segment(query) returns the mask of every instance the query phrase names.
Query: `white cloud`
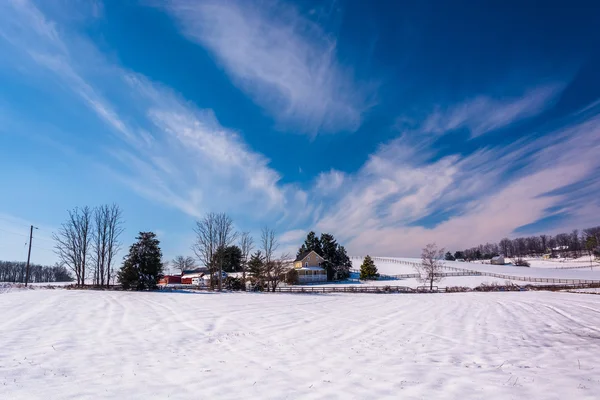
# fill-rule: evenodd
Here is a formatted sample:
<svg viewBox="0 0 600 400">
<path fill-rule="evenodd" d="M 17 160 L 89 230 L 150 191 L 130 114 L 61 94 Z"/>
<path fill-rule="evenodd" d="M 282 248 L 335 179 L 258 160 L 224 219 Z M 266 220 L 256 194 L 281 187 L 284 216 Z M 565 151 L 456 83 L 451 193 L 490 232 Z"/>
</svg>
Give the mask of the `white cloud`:
<svg viewBox="0 0 600 400">
<path fill-rule="evenodd" d="M 332 169 L 327 172 L 322 172 L 318 175 L 315 186 L 317 190 L 323 194 L 330 194 L 340 189 L 344 183 L 345 178 L 345 174 L 343 172 Z"/>
<path fill-rule="evenodd" d="M 354 83 L 350 72 L 336 61 L 336 41 L 317 25 L 301 15 L 291 6 L 276 2 L 230 1 L 206 0 L 199 1 L 183 0 L 173 0 L 165 7 L 178 21 L 185 35 L 210 50 L 236 85 L 249 94 L 255 102 L 269 111 L 280 124 L 310 134 L 355 130 L 361 125 L 362 115 L 369 106 L 365 88 Z"/>
<path fill-rule="evenodd" d="M 520 97 L 497 99 L 486 96 L 479 96 L 463 103 L 446 109 L 439 107 L 422 123 L 420 130 L 427 133 L 442 134 L 460 128 L 467 128 L 470 132 L 472 137 L 476 137 L 486 133 L 509 125 L 517 121 L 535 116 L 553 104 L 562 89 L 561 85 L 554 84 L 542 86 L 526 92 Z"/>
<path fill-rule="evenodd" d="M 120 141 L 107 141 L 106 153 L 116 162 L 109 162 L 101 155 L 97 161 L 99 167 L 142 195 L 179 209 L 195 218 L 208 210 L 220 210 L 243 214 L 253 210 L 252 217 L 259 218 L 272 214 L 269 218 L 275 220 L 283 214 L 283 206 L 288 201 L 295 203 L 297 194 L 293 188 L 279 185 L 280 175 L 268 165 L 268 159 L 248 147 L 237 133 L 220 125 L 212 111 L 198 109 L 168 88 L 108 62 L 89 41 L 50 20 L 29 2 L 16 1 L 2 6 L 4 13 L 0 20 L 7 23 L 0 30 L 3 37 L 36 67 L 49 71 L 54 79 L 73 93 L 108 126 L 121 134 L 116 136 Z M 21 29 L 24 25 L 32 29 Z"/>
<path fill-rule="evenodd" d="M 278 240 L 281 244 L 285 245 L 290 244 L 294 245 L 302 242 L 307 234 L 306 230 L 298 229 L 294 230 L 287 231 L 280 235 Z"/>
<path fill-rule="evenodd" d="M 586 180 L 595 186 L 599 181 L 590 179 L 600 166 L 597 155 L 600 150 L 600 116 L 588 119 L 571 120 L 569 124 L 531 141 L 522 140 L 503 147 L 482 149 L 466 157 L 448 156 L 431 163 L 412 155 L 420 145 L 413 145 L 401 138 L 381 147 L 357 173 L 347 178 L 344 190 L 336 201 L 325 210 L 318 224 L 318 230 L 331 232 L 347 243 L 352 254 L 403 255 L 416 256 L 427 242 L 434 242 L 455 250 L 488 241 L 496 241 L 522 226 L 531 224 L 548 215 L 546 209 L 564 203 L 567 197 L 564 193 L 549 193 L 568 185 Z M 577 227 L 595 214 L 600 206 L 587 196 L 587 200 L 564 205 L 562 211 L 573 215 L 569 227 Z M 435 212 L 451 211 L 452 217 L 432 228 L 418 226 L 413 223 Z"/>
</svg>

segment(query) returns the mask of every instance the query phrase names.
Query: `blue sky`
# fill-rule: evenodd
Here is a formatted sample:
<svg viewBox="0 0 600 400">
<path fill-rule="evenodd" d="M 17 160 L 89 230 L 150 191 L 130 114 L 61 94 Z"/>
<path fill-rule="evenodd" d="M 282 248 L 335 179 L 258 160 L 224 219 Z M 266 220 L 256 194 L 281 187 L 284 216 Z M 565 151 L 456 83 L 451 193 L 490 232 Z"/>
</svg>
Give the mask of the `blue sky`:
<svg viewBox="0 0 600 400">
<path fill-rule="evenodd" d="M 123 208 L 126 224 L 124 243 L 128 246 L 139 230 L 157 231 L 166 259 L 191 252 L 194 220 L 208 211 L 229 212 L 239 229 L 257 233 L 266 224 L 277 230 L 284 250 L 294 251 L 308 230 L 333 233 L 353 254 L 416 256 L 428 241 L 453 250 L 516 235 L 556 232 L 600 224 L 600 161 L 600 6 L 589 2 L 554 2 L 541 9 L 521 2 L 446 2 L 282 1 L 40 1 L 10 0 L 0 3 L 0 171 L 0 259 L 25 259 L 28 224 L 38 225 L 32 256 L 34 262 L 53 262 L 51 234 L 65 218 L 67 208 L 116 202 Z"/>
</svg>

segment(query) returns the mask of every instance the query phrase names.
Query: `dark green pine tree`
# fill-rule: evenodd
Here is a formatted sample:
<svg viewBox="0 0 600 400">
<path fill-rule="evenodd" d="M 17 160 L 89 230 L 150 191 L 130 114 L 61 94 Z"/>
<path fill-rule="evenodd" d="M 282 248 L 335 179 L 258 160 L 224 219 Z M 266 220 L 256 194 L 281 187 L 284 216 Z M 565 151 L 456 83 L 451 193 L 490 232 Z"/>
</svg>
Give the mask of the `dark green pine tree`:
<svg viewBox="0 0 600 400">
<path fill-rule="evenodd" d="M 319 255 L 323 256 L 323 252 L 321 242 L 320 240 L 315 233 L 316 232 L 311 231 L 307 236 L 307 237 L 304 244 L 305 249 L 309 251 L 313 250 L 319 254 Z"/>
<path fill-rule="evenodd" d="M 307 251 L 305 244 L 302 244 L 302 245 L 299 249 L 297 253 L 297 257 L 298 257 L 302 254 Z"/>
<path fill-rule="evenodd" d="M 161 261 L 162 255 L 156 235 L 152 232 L 140 232 L 136 243 L 130 246 L 129 254 L 125 257 L 123 265 L 121 269 L 118 273 L 118 280 L 125 289 L 134 289 L 139 290 L 152 289 L 156 287 L 158 281 L 162 276 L 163 270 L 163 266 Z"/>
<path fill-rule="evenodd" d="M 255 278 L 257 279 L 261 279 L 264 271 L 264 259 L 260 250 L 259 250 L 252 254 L 248 263 L 248 267 L 247 272 Z"/>
<path fill-rule="evenodd" d="M 325 260 L 322 265 L 327 271 L 327 280 L 330 281 L 335 278 L 336 267 L 340 264 L 337 249 L 338 251 L 338 246 L 336 241 L 332 234 L 322 233 L 320 239 L 322 253 L 319 253 Z"/>
<path fill-rule="evenodd" d="M 455 259 L 451 252 L 448 251 L 445 255 L 445 260 L 450 261 L 454 261 Z"/>
<path fill-rule="evenodd" d="M 220 262 L 222 262 L 222 267 L 223 271 L 228 272 L 236 272 L 241 271 L 242 253 L 240 248 L 235 245 L 224 247 L 220 247 L 213 255 L 211 264 L 217 271 L 219 268 Z"/>
<path fill-rule="evenodd" d="M 350 259 L 347 254 L 344 246 L 338 245 L 337 253 L 338 255 L 338 260 L 339 264 L 337 267 L 337 278 L 342 280 L 350 278 L 350 271 L 352 268 L 352 263 Z"/>
<path fill-rule="evenodd" d="M 360 271 L 360 280 L 376 280 L 379 276 L 377 269 L 371 257 L 367 255 L 364 260 L 361 266 Z"/>
</svg>

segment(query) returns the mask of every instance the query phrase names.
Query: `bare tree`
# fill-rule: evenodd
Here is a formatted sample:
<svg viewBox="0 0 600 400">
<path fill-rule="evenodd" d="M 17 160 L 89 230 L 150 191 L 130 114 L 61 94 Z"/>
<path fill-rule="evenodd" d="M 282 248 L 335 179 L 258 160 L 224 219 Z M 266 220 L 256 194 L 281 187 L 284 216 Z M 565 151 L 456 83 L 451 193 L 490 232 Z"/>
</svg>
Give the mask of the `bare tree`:
<svg viewBox="0 0 600 400">
<path fill-rule="evenodd" d="M 271 259 L 270 263 L 265 263 L 265 276 L 268 282 L 271 291 L 274 292 L 281 281 L 285 279 L 285 274 L 291 266 L 292 262 L 290 258 L 289 254 L 282 254 L 279 258 L 275 259 Z"/>
<path fill-rule="evenodd" d="M 440 282 L 442 278 L 441 274 L 444 264 L 442 260 L 444 255 L 445 249 L 438 249 L 435 243 L 431 244 L 427 244 L 425 248 L 422 251 L 421 260 L 421 264 L 415 267 L 419 276 L 419 281 L 423 283 L 429 282 L 430 286 L 430 290 L 433 290 L 433 282 Z"/>
<path fill-rule="evenodd" d="M 106 283 L 109 287 L 111 280 L 114 280 L 113 269 L 114 261 L 121 247 L 120 237 L 124 230 L 123 226 L 122 211 L 118 205 L 112 204 L 108 209 L 106 216 L 108 223 L 108 227 L 107 242 L 106 246 L 107 250 L 106 259 L 106 272 L 107 276 Z"/>
<path fill-rule="evenodd" d="M 265 226 L 261 231 L 261 245 L 264 255 L 265 264 L 268 264 L 272 260 L 274 252 L 276 251 L 279 246 L 278 241 L 275 236 L 275 231 Z"/>
<path fill-rule="evenodd" d="M 123 231 L 122 211 L 117 204 L 110 205 L 102 205 L 94 209 L 94 219 L 93 223 L 91 248 L 92 252 L 91 259 L 95 263 L 94 279 L 94 283 L 101 286 L 110 285 L 112 274 L 113 261 L 120 248 L 121 244 L 119 238 Z"/>
<path fill-rule="evenodd" d="M 181 255 L 179 255 L 174 258 L 171 262 L 172 266 L 182 274 L 184 270 L 188 270 L 196 268 L 195 267 L 195 262 L 193 258 L 188 256 L 189 257 L 185 257 Z"/>
<path fill-rule="evenodd" d="M 196 222 L 196 226 L 194 230 L 196 234 L 196 240 L 192 247 L 193 250 L 198 260 L 210 270 L 210 285 L 212 289 L 214 287 L 213 276 L 214 275 L 212 265 L 213 254 L 216 252 L 217 244 L 215 223 L 216 213 L 207 213 L 202 219 Z"/>
<path fill-rule="evenodd" d="M 246 284 L 246 273 L 248 265 L 248 261 L 251 253 L 254 247 L 253 239 L 250 234 L 250 232 L 243 232 L 240 236 L 239 245 L 242 255 L 242 260 L 241 264 L 242 270 L 242 279 L 244 283 L 244 288 Z"/>
<path fill-rule="evenodd" d="M 94 209 L 94 217 L 92 233 L 91 251 L 91 260 L 95 263 L 94 278 L 94 285 L 104 285 L 107 253 L 108 222 L 107 215 L 107 206 L 101 206 Z"/>
<path fill-rule="evenodd" d="M 234 230 L 232 219 L 226 213 L 207 213 L 202 220 L 196 222 L 196 226 L 195 230 L 197 237 L 193 247 L 194 252 L 199 260 L 205 264 L 209 269 L 211 273 L 211 287 L 214 287 L 214 275 L 218 268 L 218 279 L 217 279 L 219 290 L 222 290 L 222 257 L 219 258 L 218 266 L 213 265 L 213 256 L 219 248 L 224 248 L 231 245 L 237 238 L 238 234 Z"/>
<path fill-rule="evenodd" d="M 85 285 L 86 263 L 89 256 L 89 250 L 91 238 L 91 224 L 92 212 L 88 206 L 81 208 L 77 208 L 68 211 L 69 216 L 67 221 L 61 225 L 60 229 L 52 235 L 55 242 L 55 252 L 61 261 L 61 264 L 65 265 L 75 273 L 76 279 L 78 285 Z"/>
<path fill-rule="evenodd" d="M 261 239 L 260 243 L 264 256 L 264 267 L 265 277 L 268 282 L 270 289 L 274 291 L 279 283 L 283 278 L 284 273 L 288 267 L 290 257 L 286 254 L 277 259 L 274 259 L 274 254 L 279 246 L 279 243 L 276 237 L 275 231 L 266 226 L 261 231 Z"/>
</svg>

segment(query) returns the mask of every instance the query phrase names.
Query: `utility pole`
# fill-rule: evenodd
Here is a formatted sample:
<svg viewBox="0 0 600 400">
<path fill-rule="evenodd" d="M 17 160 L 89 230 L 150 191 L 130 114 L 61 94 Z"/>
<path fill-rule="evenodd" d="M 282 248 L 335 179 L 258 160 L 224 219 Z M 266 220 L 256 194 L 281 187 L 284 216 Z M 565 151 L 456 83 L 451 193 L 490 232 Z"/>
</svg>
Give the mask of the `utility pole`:
<svg viewBox="0 0 600 400">
<path fill-rule="evenodd" d="M 29 245 L 27 262 L 26 267 L 26 273 L 25 286 L 27 286 L 28 285 L 29 273 L 30 260 L 32 241 L 32 236 L 34 227 L 32 224 L 30 227 L 30 232 Z M 37 229 L 39 228 L 34 228 Z"/>
</svg>

